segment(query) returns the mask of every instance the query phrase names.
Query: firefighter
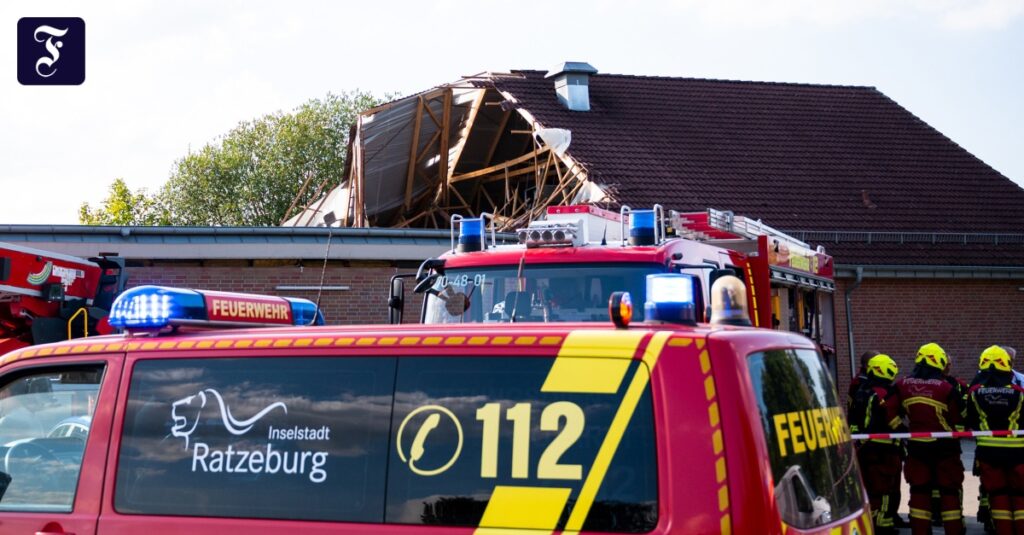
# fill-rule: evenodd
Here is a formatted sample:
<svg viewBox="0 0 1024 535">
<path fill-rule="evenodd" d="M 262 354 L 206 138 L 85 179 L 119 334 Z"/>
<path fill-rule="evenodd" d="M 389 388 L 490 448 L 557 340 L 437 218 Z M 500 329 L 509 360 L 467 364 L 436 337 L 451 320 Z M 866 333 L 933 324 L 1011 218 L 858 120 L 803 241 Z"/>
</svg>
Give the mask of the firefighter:
<svg viewBox="0 0 1024 535">
<path fill-rule="evenodd" d="M 913 535 L 929 534 L 932 515 L 930 503 L 933 489 L 938 490 L 940 497 L 940 519 L 947 535 L 963 534 L 964 528 L 960 499 L 964 475 L 959 441 L 930 438 L 911 438 L 907 445 L 908 457 L 904 467 L 905 477 L 910 487 L 911 530 Z M 959 382 L 944 373 L 950 361 L 944 350 L 937 343 L 928 343 L 920 347 L 915 359 L 915 366 L 910 375 L 902 378 L 895 385 L 902 415 L 906 418 L 911 432 L 953 431 L 962 421 L 963 394 Z"/>
<path fill-rule="evenodd" d="M 1014 436 L 1005 437 L 983 436 L 977 438 L 976 461 L 982 487 L 987 492 L 991 518 L 997 535 L 1024 534 L 1024 437 Z M 1024 404 L 1024 389 L 1014 384 L 1014 378 L 1011 355 L 1003 347 L 991 346 L 983 351 L 980 357 L 978 375 L 968 392 L 967 401 L 967 423 L 973 429 L 979 431 L 1021 429 L 1020 417 Z"/>
<path fill-rule="evenodd" d="M 898 440 L 871 439 L 860 444 L 857 451 L 858 460 L 863 474 L 870 502 L 875 533 L 882 535 L 892 535 L 897 534 L 895 520 L 899 502 L 900 483 L 899 479 L 902 465 L 900 444 Z M 893 382 L 898 372 L 898 367 L 892 358 L 884 354 L 879 354 L 870 358 L 866 364 L 864 378 L 852 397 L 849 415 L 850 428 L 852 433 L 888 433 L 899 429 L 902 425 L 898 410 L 898 402 Z"/>
<path fill-rule="evenodd" d="M 867 379 L 867 362 L 873 357 L 880 354 L 878 351 L 868 350 L 861 354 L 860 359 L 859 368 L 856 376 L 851 381 L 848 390 L 848 402 L 847 406 L 848 410 L 852 404 L 854 395 L 857 391 L 861 383 Z"/>
</svg>

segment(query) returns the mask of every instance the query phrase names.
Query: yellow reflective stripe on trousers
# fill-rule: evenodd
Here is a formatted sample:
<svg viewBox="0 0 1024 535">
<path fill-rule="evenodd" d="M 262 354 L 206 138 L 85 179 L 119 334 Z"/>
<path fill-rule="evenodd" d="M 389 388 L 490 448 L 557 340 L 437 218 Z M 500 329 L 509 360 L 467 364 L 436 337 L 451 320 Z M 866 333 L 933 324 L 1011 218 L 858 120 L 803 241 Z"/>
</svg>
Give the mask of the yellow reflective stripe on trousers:
<svg viewBox="0 0 1024 535">
<path fill-rule="evenodd" d="M 1008 510 L 995 509 L 991 509 L 990 513 L 993 520 L 1014 520 L 1014 515 Z"/>
<path fill-rule="evenodd" d="M 910 514 L 911 518 L 914 518 L 926 520 L 931 520 L 932 514 L 930 510 L 925 510 L 914 508 L 910 508 Z"/>
<path fill-rule="evenodd" d="M 1024 438 L 1020 437 L 991 437 L 984 436 L 976 438 L 978 446 L 1007 448 L 1024 448 Z"/>
<path fill-rule="evenodd" d="M 894 524 L 894 519 L 883 515 L 889 511 L 889 506 L 890 498 L 888 494 L 883 495 L 879 509 L 876 513 L 876 522 L 879 527 L 892 527 Z"/>
<path fill-rule="evenodd" d="M 941 511 L 941 517 L 943 521 L 949 521 L 958 520 L 962 518 L 962 514 L 960 510 L 954 510 L 950 511 Z"/>
</svg>

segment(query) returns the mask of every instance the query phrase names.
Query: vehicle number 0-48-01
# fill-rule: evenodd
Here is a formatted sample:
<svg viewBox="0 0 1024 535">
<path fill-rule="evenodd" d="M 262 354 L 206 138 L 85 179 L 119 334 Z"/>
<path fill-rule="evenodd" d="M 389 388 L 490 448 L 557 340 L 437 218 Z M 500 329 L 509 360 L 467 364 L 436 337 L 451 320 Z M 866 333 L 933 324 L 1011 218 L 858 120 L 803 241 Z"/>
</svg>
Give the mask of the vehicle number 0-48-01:
<svg viewBox="0 0 1024 535">
<path fill-rule="evenodd" d="M 466 287 L 471 283 L 475 286 L 483 286 L 486 281 L 486 274 L 477 274 L 473 275 L 467 274 L 456 274 L 449 276 L 442 276 L 440 279 L 440 284 L 443 288 L 445 286 Z"/>
<path fill-rule="evenodd" d="M 537 466 L 536 477 L 540 479 L 580 480 L 582 476 L 582 466 L 578 464 L 564 464 L 559 461 L 566 451 L 575 444 L 582 434 L 585 426 L 585 416 L 583 411 L 576 403 L 561 401 L 548 404 L 541 413 L 540 430 L 558 433 L 541 454 Z M 505 411 L 505 419 L 512 423 L 511 477 L 518 479 L 530 478 L 530 453 L 531 403 L 518 403 Z M 483 422 L 481 469 L 481 478 L 497 478 L 498 448 L 502 409 L 500 403 L 488 403 L 476 411 L 476 420 Z"/>
</svg>

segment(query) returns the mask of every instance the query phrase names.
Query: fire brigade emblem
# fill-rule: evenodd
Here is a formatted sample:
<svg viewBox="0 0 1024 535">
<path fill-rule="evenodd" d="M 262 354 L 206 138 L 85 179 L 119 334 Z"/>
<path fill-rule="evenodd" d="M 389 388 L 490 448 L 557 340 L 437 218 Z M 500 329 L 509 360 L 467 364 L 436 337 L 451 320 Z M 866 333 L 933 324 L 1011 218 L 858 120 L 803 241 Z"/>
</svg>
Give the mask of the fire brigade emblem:
<svg viewBox="0 0 1024 535">
<path fill-rule="evenodd" d="M 37 273 L 29 274 L 27 280 L 30 284 L 38 286 L 47 282 L 51 276 L 56 276 L 60 279 L 65 291 L 74 283 L 76 279 L 84 278 L 85 274 L 83 270 L 58 266 L 54 266 L 52 262 L 47 262 L 45 266 Z"/>
<path fill-rule="evenodd" d="M 53 265 L 52 262 L 47 262 L 40 272 L 29 274 L 27 278 L 28 283 L 34 285 L 40 285 L 44 283 L 49 279 L 53 269 Z"/>
</svg>

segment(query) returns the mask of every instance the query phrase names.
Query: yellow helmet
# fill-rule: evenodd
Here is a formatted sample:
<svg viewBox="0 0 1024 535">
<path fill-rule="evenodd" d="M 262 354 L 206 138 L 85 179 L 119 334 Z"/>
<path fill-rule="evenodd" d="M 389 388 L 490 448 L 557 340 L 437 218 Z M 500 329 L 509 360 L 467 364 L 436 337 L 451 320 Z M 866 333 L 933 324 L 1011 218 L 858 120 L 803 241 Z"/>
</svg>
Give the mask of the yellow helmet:
<svg viewBox="0 0 1024 535">
<path fill-rule="evenodd" d="M 1004 348 L 994 345 L 987 348 L 982 352 L 979 363 L 979 370 L 986 370 L 993 366 L 998 370 L 1008 372 L 1012 371 L 1012 357 Z"/>
<path fill-rule="evenodd" d="M 941 371 L 945 369 L 949 363 L 948 357 L 942 347 L 935 343 L 929 343 L 920 347 L 915 359 L 915 363 L 924 363 Z"/>
<path fill-rule="evenodd" d="M 888 380 L 893 380 L 898 373 L 898 367 L 894 360 L 889 356 L 884 354 L 880 354 L 869 359 L 866 369 L 867 373 L 876 377 Z"/>
</svg>

